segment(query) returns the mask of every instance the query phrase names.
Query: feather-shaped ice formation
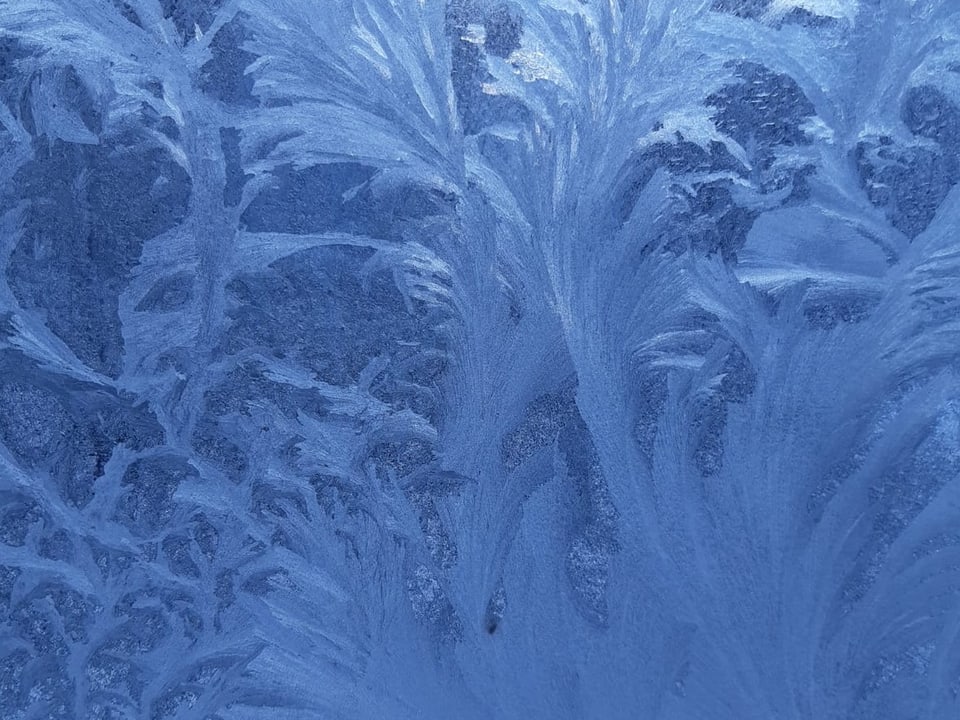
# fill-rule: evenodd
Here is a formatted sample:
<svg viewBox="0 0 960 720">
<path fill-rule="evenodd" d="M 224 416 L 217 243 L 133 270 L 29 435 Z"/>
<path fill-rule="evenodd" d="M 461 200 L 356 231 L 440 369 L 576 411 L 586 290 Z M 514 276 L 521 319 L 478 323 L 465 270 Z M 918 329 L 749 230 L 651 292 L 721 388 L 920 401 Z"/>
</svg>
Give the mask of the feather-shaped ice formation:
<svg viewBox="0 0 960 720">
<path fill-rule="evenodd" d="M 960 10 L 949 0 L 0 0 L 0 716 L 12 719 L 568 718 L 945 720 L 960 716 L 960 196 Z"/>
</svg>

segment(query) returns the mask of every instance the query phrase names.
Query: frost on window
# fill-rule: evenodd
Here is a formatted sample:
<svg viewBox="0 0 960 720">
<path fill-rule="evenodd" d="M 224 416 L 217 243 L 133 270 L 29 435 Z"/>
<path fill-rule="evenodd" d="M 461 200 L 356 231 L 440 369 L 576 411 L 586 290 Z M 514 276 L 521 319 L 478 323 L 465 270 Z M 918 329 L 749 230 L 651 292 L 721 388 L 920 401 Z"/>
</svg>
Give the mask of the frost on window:
<svg viewBox="0 0 960 720">
<path fill-rule="evenodd" d="M 960 716 L 960 497 L 960 203 L 960 10 L 952 0 L 58 0 L 0 0 L 0 718 L 151 720 L 551 718 L 946 720 Z"/>
</svg>

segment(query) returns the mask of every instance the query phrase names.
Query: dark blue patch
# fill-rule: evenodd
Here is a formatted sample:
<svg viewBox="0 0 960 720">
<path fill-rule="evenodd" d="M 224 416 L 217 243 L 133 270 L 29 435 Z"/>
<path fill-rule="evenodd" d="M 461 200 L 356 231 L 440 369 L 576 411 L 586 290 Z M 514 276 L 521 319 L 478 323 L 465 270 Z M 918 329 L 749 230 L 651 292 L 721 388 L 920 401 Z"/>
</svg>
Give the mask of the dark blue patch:
<svg viewBox="0 0 960 720">
<path fill-rule="evenodd" d="M 876 294 L 868 293 L 847 293 L 840 295 L 818 299 L 804 303 L 803 313 L 810 326 L 820 329 L 831 329 L 842 323 L 858 323 L 867 319 L 877 304 L 879 299 Z"/>
<path fill-rule="evenodd" d="M 778 20 L 777 25 L 779 27 L 790 24 L 800 25 L 808 28 L 819 29 L 833 25 L 838 21 L 834 18 L 817 14 L 805 8 L 798 7 L 794 7 Z"/>
<path fill-rule="evenodd" d="M 312 166 L 298 171 L 291 165 L 282 165 L 273 171 L 274 179 L 272 185 L 259 193 L 242 214 L 241 223 L 249 231 L 281 232 L 307 234 L 343 229 L 358 220 L 348 211 L 346 194 L 369 182 L 377 170 L 373 167 L 354 162 L 345 162 Z"/>
<path fill-rule="evenodd" d="M 799 204 L 809 199 L 811 194 L 810 178 L 816 175 L 818 169 L 813 165 L 809 164 L 797 169 L 790 171 L 790 185 L 791 189 L 790 193 L 784 201 L 784 205 L 792 205 Z"/>
<path fill-rule="evenodd" d="M 220 537 L 219 532 L 210 520 L 203 513 L 199 513 L 192 521 L 191 530 L 191 535 L 193 540 L 197 545 L 201 553 L 208 561 L 212 562 L 216 556 L 220 543 Z"/>
<path fill-rule="evenodd" d="M 421 468 L 431 463 L 436 458 L 431 444 L 421 439 L 415 438 L 402 441 L 392 441 L 380 443 L 371 449 L 369 456 L 381 466 L 389 469 L 398 477 L 404 477 Z"/>
<path fill-rule="evenodd" d="M 494 79 L 487 69 L 486 60 L 482 51 L 476 44 L 462 40 L 458 35 L 453 38 L 452 52 L 451 79 L 457 102 L 457 109 L 466 135 L 474 135 L 479 133 L 485 128 L 500 123 L 525 125 L 531 121 L 533 116 L 528 108 L 518 99 L 503 95 L 491 95 L 483 92 L 482 85 Z M 504 48 L 510 45 L 506 42 Z"/>
<path fill-rule="evenodd" d="M 901 108 L 901 117 L 904 123 L 912 133 L 935 141 L 954 153 L 960 150 L 960 110 L 943 92 L 929 85 L 910 88 L 906 93 Z"/>
<path fill-rule="evenodd" d="M 558 391 L 543 394 L 530 401 L 524 409 L 524 416 L 522 421 L 502 438 L 500 450 L 501 459 L 505 467 L 509 470 L 515 469 L 537 452 L 552 445 L 560 431 L 577 416 L 576 399 L 576 380 L 567 380 Z"/>
<path fill-rule="evenodd" d="M 904 147 L 892 145 L 889 139 L 882 138 L 878 141 L 863 141 L 858 144 L 853 154 L 863 186 L 871 203 L 879 207 L 884 207 L 893 225 L 911 239 L 920 234 L 931 222 L 954 184 L 960 180 L 960 163 L 954 154 L 940 152 L 924 147 Z"/>
<path fill-rule="evenodd" d="M 225 184 L 223 192 L 223 202 L 226 207 L 236 207 L 240 203 L 243 187 L 253 175 L 243 171 L 240 146 L 241 131 L 232 127 L 221 127 L 220 132 L 221 150 L 224 156 L 225 172 Z"/>
<path fill-rule="evenodd" d="M 14 377 L 10 377 L 0 383 L 0 407 L 4 408 L 0 416 L 0 438 L 8 450 L 22 462 L 28 465 L 37 465 L 57 455 L 69 440 L 64 436 L 73 431 L 74 423 L 65 406 L 55 393 L 32 382 L 17 382 Z"/>
<path fill-rule="evenodd" d="M 104 580 L 121 576 L 131 568 L 136 560 L 134 554 L 128 551 L 109 548 L 91 538 L 86 538 L 86 544 L 102 579 Z"/>
<path fill-rule="evenodd" d="M 125 0 L 111 0 L 114 6 L 124 19 L 142 29 L 142 22 L 139 16 L 133 7 Z"/>
<path fill-rule="evenodd" d="M 453 37 L 460 37 L 466 29 L 468 24 L 482 22 L 484 18 L 484 12 L 476 0 L 448 0 L 445 10 L 445 29 L 448 36 Z"/>
<path fill-rule="evenodd" d="M 90 367 L 115 378 L 122 369 L 123 344 L 118 313 L 118 299 L 139 259 L 144 241 L 171 228 L 184 219 L 191 190 L 190 176 L 162 149 L 113 145 L 81 145 L 40 140 L 35 143 L 35 157 L 18 171 L 14 180 L 26 205 L 22 218 L 22 231 L 6 268 L 7 280 L 22 307 L 44 312 L 47 325 Z"/>
<path fill-rule="evenodd" d="M 31 659 L 31 653 L 22 647 L 11 651 L 0 660 L 0 698 L 2 698 L 4 709 L 23 711 L 30 704 L 30 700 L 26 697 L 27 693 L 21 690 L 23 679 Z"/>
<path fill-rule="evenodd" d="M 176 489 L 182 482 L 197 477 L 197 471 L 183 459 L 172 455 L 164 455 L 135 460 L 125 471 L 121 483 L 124 492 L 117 504 L 115 518 L 137 535 L 150 536 L 165 527 L 173 517 L 175 506 L 173 499 Z"/>
<path fill-rule="evenodd" d="M 95 693 L 104 692 L 118 693 L 133 699 L 139 699 L 145 683 L 142 672 L 137 665 L 127 659 L 116 657 L 102 650 L 93 653 L 87 660 L 85 664 L 85 673 L 91 688 Z"/>
<path fill-rule="evenodd" d="M 55 609 L 66 637 L 75 643 L 84 643 L 88 642 L 93 624 L 102 609 L 93 598 L 85 596 L 76 590 L 59 581 L 46 581 L 37 586 L 27 597 L 32 598 L 44 598 Z"/>
<path fill-rule="evenodd" d="M 164 87 L 162 81 L 156 78 L 145 80 L 144 87 L 155 99 L 163 99 L 164 95 Z"/>
<path fill-rule="evenodd" d="M 213 418 L 204 416 L 196 424 L 191 437 L 191 444 L 198 455 L 212 463 L 225 473 L 231 482 L 240 483 L 245 476 L 249 468 L 249 461 L 247 455 L 233 440 L 230 432 Z"/>
<path fill-rule="evenodd" d="M 180 139 L 180 130 L 175 121 L 172 117 L 160 115 L 153 106 L 146 102 L 141 103 L 140 114 L 141 124 L 145 127 L 153 129 L 165 135 L 170 139 L 176 141 Z"/>
<path fill-rule="evenodd" d="M 53 66 L 43 68 L 24 79 L 21 92 L 17 98 L 17 89 L 14 83 L 10 83 L 10 89 L 4 93 L 7 103 L 14 115 L 18 117 L 24 129 L 29 135 L 37 137 L 38 131 L 33 105 L 34 93 L 43 88 L 44 96 L 51 96 L 56 99 L 51 100 L 54 109 L 60 106 L 77 114 L 88 130 L 97 135 L 102 131 L 102 121 L 98 106 L 90 90 L 72 65 L 66 65 L 61 67 Z M 13 55 L 13 59 L 19 59 L 28 55 L 21 45 L 11 46 L 8 52 Z M 8 78 L 16 77 L 11 74 Z"/>
<path fill-rule="evenodd" d="M 194 273 L 187 271 L 182 271 L 161 278 L 154 283 L 135 308 L 135 312 L 170 312 L 178 309 L 190 302 L 193 296 L 195 282 Z"/>
<path fill-rule="evenodd" d="M 0 85 L 19 77 L 17 66 L 19 61 L 29 57 L 33 54 L 27 45 L 19 38 L 0 33 Z M 11 112 L 15 109 L 10 105 Z"/>
<path fill-rule="evenodd" d="M 90 90 L 72 65 L 66 65 L 57 79 L 59 84 L 58 93 L 65 106 L 77 112 L 85 126 L 93 133 L 99 135 L 102 130 L 102 119 L 96 102 Z"/>
<path fill-rule="evenodd" d="M 37 597 L 35 592 L 31 592 L 12 608 L 10 620 L 19 637 L 31 646 L 35 652 L 42 656 L 66 657 L 69 651 L 65 636 L 61 630 L 55 610 L 41 597 Z"/>
<path fill-rule="evenodd" d="M 357 195 L 345 204 L 345 211 L 351 219 L 343 224 L 344 229 L 374 237 L 399 241 L 409 239 L 405 234 L 409 233 L 420 242 L 428 240 L 424 233 L 422 221 L 443 216 L 454 217 L 457 204 L 456 194 L 414 182 L 404 182 L 387 188 L 374 190 L 371 186 L 363 187 Z"/>
<path fill-rule="evenodd" d="M 440 390 L 442 381 L 448 365 L 446 354 L 435 350 L 424 348 L 418 353 L 405 354 L 401 357 L 396 357 L 388 372 L 381 373 L 371 386 L 371 394 L 396 410 L 408 409 L 432 422 L 438 419 L 442 401 Z"/>
<path fill-rule="evenodd" d="M 28 534 L 33 526 L 44 519 L 44 515 L 36 501 L 20 493 L 4 492 L 0 494 L 0 538 L 0 543 L 15 547 L 24 547 Z"/>
<path fill-rule="evenodd" d="M 523 30 L 523 18 L 521 14 L 513 12 L 508 5 L 499 5 L 489 11 L 484 19 L 485 37 L 484 48 L 488 53 L 505 58 L 512 52 L 520 47 Z"/>
<path fill-rule="evenodd" d="M 21 693 L 23 698 L 21 707 L 25 710 L 32 710 L 39 707 L 44 711 L 42 715 L 23 714 L 23 717 L 41 717 L 45 720 L 74 720 L 73 708 L 76 696 L 76 682 L 70 676 L 70 664 L 68 658 L 62 656 L 40 655 L 27 666 L 23 676 Z"/>
<path fill-rule="evenodd" d="M 62 499 L 73 507 L 84 508 L 93 497 L 93 487 L 117 445 L 139 450 L 159 444 L 163 439 L 163 432 L 152 413 L 143 405 L 134 405 L 132 399 L 121 394 L 116 395 L 63 377 L 40 372 L 18 353 L 3 350 L 0 354 L 0 404 L 5 410 L 0 416 L 0 440 L 27 467 L 49 470 Z"/>
<path fill-rule="evenodd" d="M 703 477 L 715 476 L 722 468 L 724 452 L 723 436 L 726 425 L 726 408 L 721 397 L 710 395 L 699 402 L 693 415 L 691 425 L 694 439 L 693 462 Z"/>
<path fill-rule="evenodd" d="M 757 373 L 749 359 L 739 346 L 727 340 L 717 348 L 723 353 L 722 361 L 718 369 L 719 382 L 715 389 L 707 391 L 696 400 L 690 420 L 691 436 L 693 451 L 692 460 L 703 478 L 718 474 L 723 467 L 724 453 L 724 437 L 729 404 L 744 404 L 754 392 L 757 381 Z"/>
<path fill-rule="evenodd" d="M 216 13 L 223 4 L 224 0 L 160 0 L 163 17 L 172 20 L 183 39 L 188 40 L 194 37 L 196 25 L 203 32 L 207 31 L 216 17 Z"/>
<path fill-rule="evenodd" d="M 252 487 L 250 509 L 254 516 L 262 520 L 277 522 L 289 518 L 291 514 L 288 510 L 295 510 L 301 517 L 309 519 L 310 515 L 305 501 L 301 495 L 297 492 L 288 491 L 265 482 L 256 482 Z"/>
<path fill-rule="evenodd" d="M 204 404 L 206 412 L 216 417 L 220 417 L 233 413 L 248 416 L 250 407 L 260 407 L 266 403 L 274 406 L 281 415 L 293 420 L 301 413 L 311 414 L 317 417 L 324 417 L 329 407 L 328 402 L 314 390 L 306 388 L 300 388 L 272 380 L 266 374 L 265 368 L 259 363 L 251 361 L 240 364 L 229 372 L 221 383 L 217 384 L 204 394 Z"/>
<path fill-rule="evenodd" d="M 254 79 L 244 71 L 258 56 L 243 49 L 243 43 L 250 38 L 249 32 L 243 22 L 243 16 L 240 13 L 219 29 L 210 44 L 210 51 L 213 57 L 201 67 L 197 84 L 203 91 L 225 103 L 245 107 L 253 107 L 259 104 L 253 93 Z"/>
<path fill-rule="evenodd" d="M 158 427 L 149 425 L 145 418 L 136 417 L 128 418 L 105 419 L 112 424 L 105 427 L 102 420 L 93 416 L 76 427 L 74 436 L 70 439 L 68 452 L 62 455 L 53 467 L 52 475 L 61 496 L 68 504 L 82 509 L 93 499 L 95 482 L 103 475 L 104 469 L 117 445 L 124 444 L 138 449 L 158 443 L 162 434 Z M 146 438 L 152 430 L 152 437 Z"/>
<path fill-rule="evenodd" d="M 711 6 L 711 10 L 719 12 L 723 12 L 735 15 L 739 17 L 753 19 L 762 15 L 770 4 L 770 0 L 714 0 Z"/>
<path fill-rule="evenodd" d="M 334 475 L 319 473 L 309 477 L 309 482 L 314 491 L 317 504 L 329 518 L 335 520 L 339 514 L 355 515 L 361 511 L 363 499 L 359 489 L 350 483 Z"/>
<path fill-rule="evenodd" d="M 722 143 L 711 142 L 709 150 L 683 139 L 682 135 L 677 134 L 677 143 L 659 142 L 632 155 L 621 168 L 616 179 L 612 195 L 617 203 L 616 212 L 621 222 L 625 222 L 630 216 L 640 196 L 655 173 L 661 169 L 676 175 L 726 170 L 735 171 L 743 170 L 742 165 L 733 157 Z"/>
<path fill-rule="evenodd" d="M 406 586 L 408 595 L 414 614 L 420 622 L 429 628 L 437 640 L 446 642 L 457 641 L 462 637 L 463 624 L 437 574 L 429 568 L 421 564 L 408 574 Z"/>
<path fill-rule="evenodd" d="M 654 449 L 660 418 L 667 398 L 668 390 L 666 373 L 660 371 L 644 375 L 637 384 L 634 394 L 635 398 L 635 410 L 634 437 L 644 458 L 648 463 L 652 461 Z"/>
<path fill-rule="evenodd" d="M 719 130 L 733 138 L 745 149 L 755 148 L 756 161 L 761 171 L 769 168 L 774 158 L 773 150 L 777 145 L 793 146 L 810 144 L 811 140 L 802 129 L 802 124 L 815 114 L 815 109 L 796 82 L 788 75 L 774 72 L 760 64 L 749 62 L 738 62 L 732 65 L 742 82 L 727 85 L 706 98 L 706 106 L 716 108 L 713 118 Z"/>
<path fill-rule="evenodd" d="M 38 554 L 42 557 L 56 561 L 70 562 L 74 561 L 76 552 L 74 544 L 69 534 L 64 530 L 60 529 L 41 539 L 38 543 Z"/>
<path fill-rule="evenodd" d="M 161 608 L 148 606 L 141 608 L 131 607 L 132 597 L 129 601 L 126 595 L 114 608 L 114 615 L 129 618 L 108 636 L 108 641 L 103 645 L 104 650 L 123 656 L 146 654 L 160 647 L 170 635 L 171 628 Z"/>
<path fill-rule="evenodd" d="M 421 306 L 415 300 L 413 313 L 409 312 L 390 272 L 380 271 L 365 279 L 361 278 L 360 267 L 373 253 L 371 249 L 349 246 L 324 246 L 303 251 L 274 262 L 265 272 L 240 275 L 227 286 L 236 305 L 229 313 L 232 321 L 223 347 L 230 354 L 246 349 L 255 349 L 278 358 L 295 359 L 329 384 L 344 385 L 355 382 L 361 370 L 375 357 L 384 356 L 398 362 L 417 352 L 416 345 L 440 349 L 444 344 L 440 325 L 445 318 L 441 311 Z"/>
<path fill-rule="evenodd" d="M 722 377 L 718 390 L 718 395 L 723 401 L 733 403 L 744 403 L 754 392 L 757 380 L 757 374 L 749 359 L 739 346 L 733 345 L 727 353 L 721 368 Z"/>
<path fill-rule="evenodd" d="M 189 578 L 200 578 L 199 568 L 191 555 L 191 543 L 189 538 L 182 534 L 171 534 L 163 539 L 162 548 L 170 571 L 176 575 Z"/>
<path fill-rule="evenodd" d="M 756 211 L 741 207 L 735 203 L 729 189 L 730 183 L 726 179 L 694 184 L 692 193 L 685 189 L 680 191 L 686 202 L 686 209 L 676 215 L 671 226 L 662 233 L 661 241 L 667 250 L 676 254 L 683 254 L 689 250 L 708 255 L 719 253 L 727 262 L 735 262 L 758 215 Z"/>
<path fill-rule="evenodd" d="M 570 517 L 570 536 L 565 569 L 579 609 L 586 618 L 597 626 L 604 626 L 609 618 L 606 591 L 610 558 L 619 550 L 617 522 L 619 515 L 612 503 L 607 485 L 592 437 L 580 414 L 576 411 L 570 421 L 558 432 L 557 445 L 566 465 L 567 495 Z"/>
<path fill-rule="evenodd" d="M 407 491 L 407 496 L 416 514 L 426 547 L 435 564 L 440 568 L 449 569 L 456 563 L 459 556 L 458 546 L 447 530 L 438 508 L 438 498 L 426 491 Z"/>
</svg>

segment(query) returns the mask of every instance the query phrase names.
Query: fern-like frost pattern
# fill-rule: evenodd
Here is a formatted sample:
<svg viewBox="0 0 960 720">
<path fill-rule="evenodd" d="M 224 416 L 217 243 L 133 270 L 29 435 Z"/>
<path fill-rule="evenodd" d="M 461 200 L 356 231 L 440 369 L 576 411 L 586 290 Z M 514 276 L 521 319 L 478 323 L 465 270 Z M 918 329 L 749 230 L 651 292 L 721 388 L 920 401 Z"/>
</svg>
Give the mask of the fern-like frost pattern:
<svg viewBox="0 0 960 720">
<path fill-rule="evenodd" d="M 950 720 L 960 713 L 960 7 L 947 0 L 0 0 L 0 717 L 11 720 L 616 719 L 701 720 Z"/>
</svg>

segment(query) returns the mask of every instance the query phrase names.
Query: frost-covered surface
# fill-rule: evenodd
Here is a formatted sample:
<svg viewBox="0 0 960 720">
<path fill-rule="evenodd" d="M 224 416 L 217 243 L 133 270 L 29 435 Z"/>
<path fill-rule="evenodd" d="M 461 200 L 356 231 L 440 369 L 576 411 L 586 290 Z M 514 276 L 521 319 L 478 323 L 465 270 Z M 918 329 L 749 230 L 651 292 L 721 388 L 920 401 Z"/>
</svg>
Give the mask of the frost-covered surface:
<svg viewBox="0 0 960 720">
<path fill-rule="evenodd" d="M 946 720 L 960 716 L 960 6 L 949 0 L 119 0 L 0 0 L 0 714 L 5 719 L 383 719 Z"/>
</svg>

